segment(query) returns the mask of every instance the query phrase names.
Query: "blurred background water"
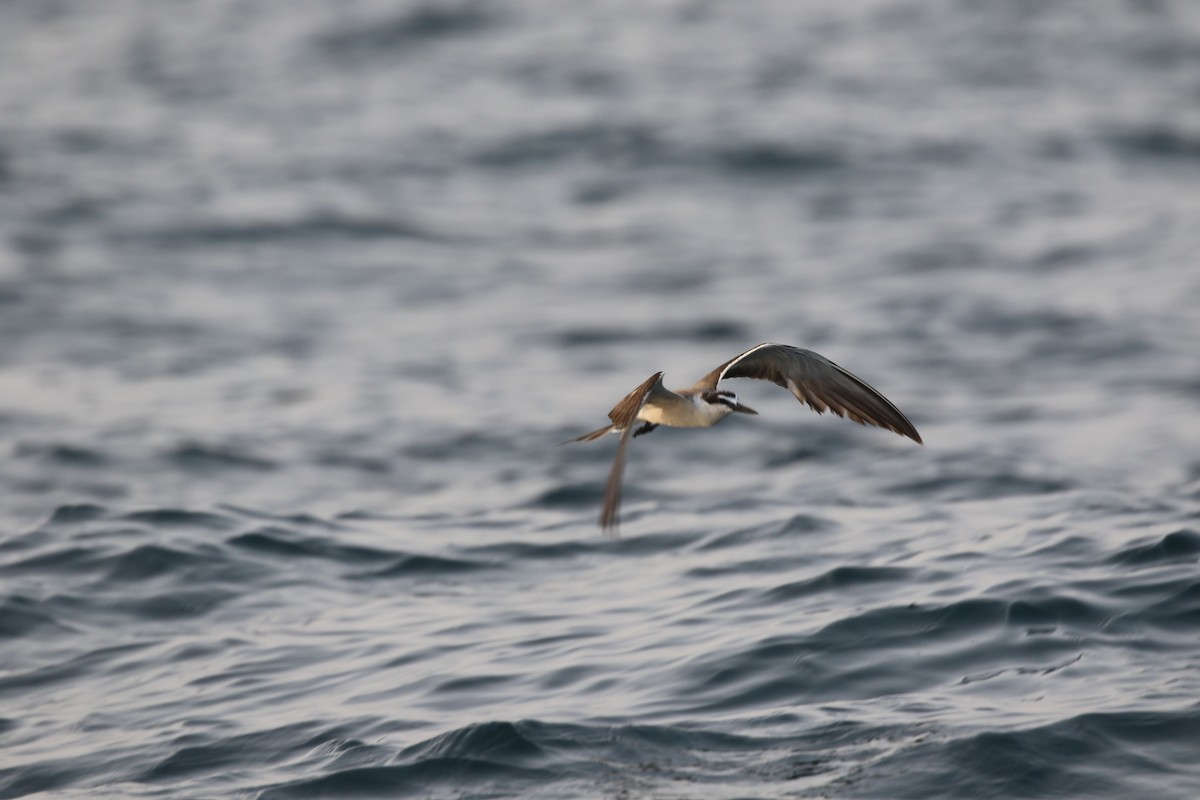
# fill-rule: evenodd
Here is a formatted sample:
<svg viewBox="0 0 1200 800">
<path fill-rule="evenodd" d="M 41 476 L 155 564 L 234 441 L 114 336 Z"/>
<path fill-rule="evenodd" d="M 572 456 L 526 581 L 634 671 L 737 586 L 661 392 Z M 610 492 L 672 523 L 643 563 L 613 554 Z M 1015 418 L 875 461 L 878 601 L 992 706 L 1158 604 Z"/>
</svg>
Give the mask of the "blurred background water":
<svg viewBox="0 0 1200 800">
<path fill-rule="evenodd" d="M 1183 1 L 555 2 L 11 0 L 0 12 L 0 797 L 580 797 L 1157 797 L 1200 797 L 1200 6 Z M 632 447 L 622 537 L 605 539 L 594 527 L 613 442 L 557 448 L 553 444 L 599 425 L 612 404 L 657 369 L 680 386 L 761 340 L 814 348 L 878 386 L 916 422 L 927 446 L 811 413 L 769 383 L 732 386 L 762 414 L 703 432 L 661 429 Z"/>
</svg>

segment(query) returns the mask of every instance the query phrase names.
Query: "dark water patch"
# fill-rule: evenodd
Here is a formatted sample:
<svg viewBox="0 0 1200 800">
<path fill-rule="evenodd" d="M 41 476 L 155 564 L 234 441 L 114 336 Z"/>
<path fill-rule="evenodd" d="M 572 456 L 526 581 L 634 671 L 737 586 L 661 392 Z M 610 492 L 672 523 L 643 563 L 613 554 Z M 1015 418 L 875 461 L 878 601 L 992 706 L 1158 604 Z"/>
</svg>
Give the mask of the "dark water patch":
<svg viewBox="0 0 1200 800">
<path fill-rule="evenodd" d="M 306 722 L 224 738 L 217 741 L 196 741 L 211 738 L 206 734 L 186 734 L 175 739 L 173 752 L 132 780 L 143 783 L 157 783 L 177 781 L 183 778 L 200 774 L 217 774 L 250 760 L 260 764 L 277 762 L 303 754 L 311 747 L 311 725 Z"/>
<path fill-rule="evenodd" d="M 61 444 L 24 443 L 17 446 L 14 455 L 18 458 L 35 458 L 52 465 L 57 466 L 87 468 L 104 467 L 111 462 L 107 456 L 96 450 L 75 445 Z"/>
<path fill-rule="evenodd" d="M 51 232 L 62 232 L 74 226 L 83 225 L 103 220 L 112 207 L 106 198 L 81 194 L 63 197 L 32 214 L 30 220 L 39 227 L 38 235 L 50 237 L 49 245 L 53 251 L 58 248 L 58 240 L 52 237 Z"/>
<path fill-rule="evenodd" d="M 469 649 L 474 645 L 459 642 L 443 642 L 434 647 L 415 649 L 410 649 L 402 654 L 388 660 L 380 666 L 387 670 L 417 665 L 431 657 L 439 657 Z"/>
<path fill-rule="evenodd" d="M 104 562 L 106 556 L 103 549 L 89 546 L 71 546 L 59 548 L 23 559 L 19 559 L 0 566 L 0 571 L 14 577 L 43 573 L 58 574 L 86 574 L 91 572 Z"/>
<path fill-rule="evenodd" d="M 1200 748 L 1200 716 L 1194 707 L 1176 712 L 1125 712 L 1088 714 L 1037 728 L 1003 732 L 988 731 L 948 741 L 920 741 L 872 764 L 854 777 L 849 794 L 856 797 L 930 798 L 995 797 L 1047 798 L 1056 797 L 1123 798 L 1135 797 L 1192 798 L 1200 785 L 1200 772 L 1193 754 Z"/>
<path fill-rule="evenodd" d="M 496 568 L 496 564 L 472 560 L 438 556 L 412 554 L 396 559 L 389 565 L 381 569 L 356 575 L 357 578 L 387 579 L 432 578 L 458 575 Z"/>
<path fill-rule="evenodd" d="M 509 722 L 496 721 L 480 723 L 451 731 L 407 749 L 400 754 L 400 758 L 413 759 L 436 758 L 451 758 L 494 759 L 522 763 L 541 758 L 545 752 L 523 733 L 523 727 Z"/>
<path fill-rule="evenodd" d="M 95 331 L 96 335 L 117 340 L 128 346 L 141 346 L 169 341 L 177 342 L 187 345 L 193 345 L 202 337 L 214 337 L 217 332 L 194 322 L 165 319 L 149 319 L 129 316 L 122 312 L 102 316 L 97 315 L 86 322 L 87 326 Z"/>
<path fill-rule="evenodd" d="M 1149 517 L 1154 518 L 1172 516 L 1176 516 L 1178 509 L 1174 504 L 1161 497 L 1134 497 L 1125 493 L 1100 491 L 1090 487 L 1076 493 L 1070 500 L 1069 508 L 1074 518 L 1103 523 L 1116 519 L 1123 520 L 1139 520 Z"/>
<path fill-rule="evenodd" d="M 4 278 L 0 278 L 0 305 L 20 306 L 26 299 L 25 293 L 18 287 L 4 282 Z M 32 237 L 18 235 L 12 236 L 12 246 L 19 251 L 25 252 L 31 247 L 36 249 L 42 238 L 33 236 L 31 241 L 25 242 Z M 4 420 L 4 415 L 0 415 L 0 421 Z"/>
<path fill-rule="evenodd" d="M 230 504 L 220 504 L 220 508 L 242 517 L 280 522 L 293 526 L 312 527 L 330 531 L 339 531 L 345 529 L 342 525 L 311 514 L 301 512 L 295 513 L 277 514 Z M 348 518 L 352 515 L 342 515 L 337 519 Z M 391 517 L 378 517 L 378 519 L 394 519 Z"/>
<path fill-rule="evenodd" d="M 402 219 L 380 219 L 348 217 L 329 214 L 319 214 L 286 221 L 226 222 L 157 228 L 152 231 L 129 231 L 115 238 L 141 241 L 161 247 L 197 249 L 208 246 L 220 247 L 269 244 L 285 244 L 344 239 L 357 241 L 370 240 L 394 240 L 439 242 L 448 240 L 448 236 L 425 225 Z"/>
<path fill-rule="evenodd" d="M 793 179 L 799 175 L 824 171 L 846 166 L 846 156 L 839 150 L 831 146 L 826 147 L 818 146 L 803 147 L 777 142 L 732 142 L 715 149 L 710 155 L 705 156 L 725 170 L 742 175 L 763 178 L 775 177 Z"/>
<path fill-rule="evenodd" d="M 894 155 L 903 163 L 909 163 L 913 160 L 923 161 L 936 166 L 964 166 L 986 151 L 982 142 L 966 139 L 939 138 L 922 140 L 912 144 Z"/>
<path fill-rule="evenodd" d="M 1146 339 L 1141 332 L 1128 326 L 1122 321 L 1116 321 L 1093 314 L 1074 313 L 1048 308 L 1009 308 L 990 301 L 974 302 L 959 314 L 956 324 L 964 331 L 995 337 L 1009 337 L 1023 366 L 1033 357 L 1045 364 L 1110 362 L 1116 359 L 1149 353 L 1155 350 L 1154 344 Z"/>
<path fill-rule="evenodd" d="M 149 620 L 160 621 L 193 619 L 204 617 L 237 596 L 234 592 L 216 589 L 199 589 L 195 590 L 177 590 L 143 598 L 119 600 L 113 604 L 113 609 L 143 621 Z"/>
<path fill-rule="evenodd" d="M 184 644 L 171 650 L 164 660 L 169 663 L 180 663 L 195 660 L 206 660 L 219 655 L 245 648 L 251 643 L 246 640 L 227 636 L 218 639 Z"/>
<path fill-rule="evenodd" d="M 340 522 L 394 522 L 418 520 L 430 522 L 447 519 L 447 515 L 439 513 L 419 514 L 408 516 L 404 516 L 366 509 L 355 509 L 337 513 L 335 519 Z"/>
<path fill-rule="evenodd" d="M 404 54 L 415 47 L 454 38 L 484 33 L 499 21 L 496 8 L 487 4 L 475 2 L 458 2 L 446 3 L 422 2 L 392 17 L 346 26 L 339 30 L 321 35 L 316 41 L 317 46 L 336 62 L 345 59 L 355 60 L 368 56 L 393 57 Z"/>
<path fill-rule="evenodd" d="M 155 528 L 197 528 L 217 531 L 226 530 L 234 526 L 235 522 L 227 517 L 207 512 L 200 512 L 170 508 L 159 508 L 131 512 L 120 517 L 127 521 L 143 523 Z"/>
<path fill-rule="evenodd" d="M 50 632 L 59 633 L 72 631 L 71 627 L 61 622 L 41 603 L 23 595 L 11 595 L 0 600 L 0 639 L 27 640 L 41 634 Z"/>
<path fill-rule="evenodd" d="M 1030 554 L 1035 558 L 1040 559 L 1053 557 L 1063 559 L 1072 565 L 1080 566 L 1089 565 L 1097 550 L 1097 546 L 1094 540 L 1085 536 L 1071 535 L 1035 550 Z"/>
<path fill-rule="evenodd" d="M 521 796 L 522 791 L 536 789 L 554 776 L 550 772 L 502 763 L 464 758 L 430 758 L 412 764 L 353 768 L 319 778 L 267 789 L 259 795 L 260 800 L 283 800 L 291 798 L 427 797 L 439 790 L 470 791 L 462 797 L 490 797 Z"/>
<path fill-rule="evenodd" d="M 841 724 L 822 726 L 808 734 L 785 736 L 754 736 L 727 732 L 696 724 L 657 726 L 641 724 L 612 726 L 566 725 L 524 721 L 518 727 L 547 754 L 559 780 L 563 797 L 595 797 L 598 789 L 617 796 L 684 797 L 710 794 L 698 788 L 743 781 L 761 793 L 764 782 L 772 787 L 770 795 L 775 797 L 779 784 L 829 771 L 836 758 L 829 751 L 838 746 L 851 745 L 862 735 L 857 726 Z M 565 781 L 578 780 L 578 788 Z"/>
<path fill-rule="evenodd" d="M 342 468 L 354 470 L 365 473 L 380 475 L 388 474 L 393 471 L 391 464 L 384 459 L 365 456 L 352 453 L 334 452 L 327 452 L 317 456 L 315 460 L 318 465 L 327 467 Z"/>
<path fill-rule="evenodd" d="M 902 642 L 912 643 L 916 639 L 928 642 L 967 635 L 995 627 L 1003 623 L 1008 613 L 1008 604 L 998 599 L 968 599 L 944 606 L 930 607 L 914 605 L 873 609 L 833 622 L 812 636 L 815 645 L 843 646 L 848 643 L 864 644 L 869 643 L 874 647 L 890 647 Z"/>
<path fill-rule="evenodd" d="M 502 435 L 482 433 L 471 431 L 463 433 L 442 435 L 404 447 L 404 454 L 415 459 L 443 462 L 448 461 L 458 462 L 478 458 L 490 458 L 498 447 L 507 450 L 514 449 L 513 441 Z"/>
<path fill-rule="evenodd" d="M 853 429 L 845 426 L 818 426 L 806 426 L 801 436 L 793 429 L 788 432 L 781 431 L 776 434 L 762 455 L 763 466 L 772 469 L 819 460 L 822 464 L 833 463 L 846 457 L 854 449 L 848 446 L 854 435 Z"/>
<path fill-rule="evenodd" d="M 460 519 L 464 528 L 496 532 L 526 529 L 526 524 L 520 515 L 504 516 L 497 516 L 488 511 L 473 512 L 468 516 Z"/>
<path fill-rule="evenodd" d="M 1135 158 L 1191 161 L 1200 159 L 1200 134 L 1161 124 L 1153 124 L 1131 129 L 1111 134 L 1107 139 L 1119 154 Z"/>
<path fill-rule="evenodd" d="M 288 558 L 321 558 L 348 564 L 387 561 L 396 557 L 395 552 L 376 548 L 342 544 L 323 536 L 303 536 L 289 529 L 275 526 L 268 526 L 234 536 L 227 541 L 231 546 L 264 554 Z"/>
<path fill-rule="evenodd" d="M 582 182 L 574 186 L 570 197 L 574 203 L 581 206 L 596 206 L 608 204 L 628 198 L 635 189 L 630 183 L 603 179 L 595 179 Z"/>
<path fill-rule="evenodd" d="M 737 735 L 695 726 L 603 725 L 553 724 L 527 720 L 519 722 L 485 722 L 458 729 L 405 749 L 388 763 L 365 765 L 266 789 L 263 798 L 412 796 L 495 797 L 542 796 L 581 798 L 612 794 L 616 796 L 657 796 L 665 790 L 670 796 L 691 796 L 700 785 L 741 780 L 777 784 L 827 771 L 829 747 L 853 742 L 856 734 L 844 725 L 827 727 L 812 737 L 761 737 Z"/>
<path fill-rule="evenodd" d="M 733 607 L 747 605 L 755 605 L 759 599 L 759 593 L 755 590 L 748 588 L 741 588 L 711 595 L 703 599 L 697 606 L 705 608 L 716 608 Z"/>
<path fill-rule="evenodd" d="M 1132 44 L 1127 51 L 1134 61 L 1154 69 L 1169 72 L 1179 69 L 1191 71 L 1196 64 L 1200 64 L 1200 40 L 1184 28 L 1168 32 L 1164 31 L 1165 35 L 1157 35 Z M 1141 15 L 1170 17 L 1169 5 L 1152 0 L 1144 0 L 1134 5 L 1136 9 Z"/>
<path fill-rule="evenodd" d="M 32 690 L 94 675 L 100 667 L 127 654 L 135 653 L 151 646 L 150 641 L 97 648 L 83 652 L 61 663 L 35 667 L 23 672 L 13 669 L 0 676 L 0 697 L 11 696 Z"/>
<path fill-rule="evenodd" d="M 173 466 L 196 473 L 207 474 L 232 470 L 246 470 L 258 472 L 274 471 L 278 465 L 274 461 L 252 455 L 233 447 L 223 447 L 203 445 L 198 443 L 180 444 L 166 453 L 165 457 Z"/>
<path fill-rule="evenodd" d="M 1075 487 L 1074 483 L 1064 478 L 1030 476 L 1011 471 L 994 471 L 971 474 L 956 473 L 898 483 L 888 486 L 886 490 L 890 493 L 909 496 L 921 496 L 953 501 L 979 500 L 1051 494 L 1069 491 Z"/>
<path fill-rule="evenodd" d="M 1061 244 L 1046 249 L 1037 255 L 1031 260 L 1030 265 L 1036 272 L 1051 272 L 1084 266 L 1097 260 L 1099 253 L 1097 248 L 1089 245 L 1081 244 Z"/>
<path fill-rule="evenodd" d="M 478 166 L 497 169 L 548 169 L 560 166 L 565 161 L 589 160 L 612 166 L 659 166 L 670 158 L 672 150 L 654 127 L 633 123 L 591 121 L 583 124 L 519 133 L 497 143 L 490 143 L 475 154 L 473 160 Z"/>
<path fill-rule="evenodd" d="M 487 674 L 485 675 L 475 675 L 446 679 L 436 684 L 431 690 L 431 694 L 453 695 L 462 697 L 485 696 L 490 692 L 500 690 L 507 684 L 511 684 L 517 676 L 505 674 Z"/>
<path fill-rule="evenodd" d="M 585 346 L 604 346 L 612 344 L 638 342 L 655 342 L 665 340 L 694 341 L 747 341 L 751 338 L 745 326 L 735 321 L 723 319 L 708 319 L 680 324 L 660 325 L 641 329 L 634 327 L 590 327 L 570 328 L 555 335 L 555 343 L 562 347 L 571 348 Z"/>
<path fill-rule="evenodd" d="M 1189 577 L 1166 584 L 1162 588 L 1170 587 L 1171 595 L 1149 606 L 1140 612 L 1129 615 L 1138 621 L 1158 628 L 1191 635 L 1200 630 L 1200 579 Z"/>
<path fill-rule="evenodd" d="M 594 483 L 578 483 L 576 484 L 562 484 L 542 492 L 525 505 L 529 507 L 542 508 L 556 508 L 574 509 L 588 507 L 599 507 L 600 495 L 598 488 Z"/>
<path fill-rule="evenodd" d="M 683 574 L 684 578 L 701 580 L 708 578 L 746 574 L 765 575 L 786 570 L 791 570 L 806 563 L 808 559 L 802 556 L 787 558 L 782 557 L 753 559 L 742 561 L 736 561 L 718 566 L 695 567 L 689 569 Z"/>
<path fill-rule="evenodd" d="M 0 570 L 14 576 L 23 576 L 40 574 L 85 576 L 95 578 L 92 589 L 123 593 L 132 584 L 169 578 L 175 581 L 197 586 L 213 584 L 237 584 L 249 587 L 266 574 L 262 567 L 243 559 L 231 558 L 228 551 L 216 544 L 202 542 L 198 546 L 139 541 L 147 536 L 142 530 L 105 530 L 88 535 L 98 541 L 93 545 L 67 547 L 40 553 L 36 556 L 4 565 Z M 116 544 L 128 541 L 135 544 Z"/>
<path fill-rule="evenodd" d="M 1109 610 L 1098 605 L 1065 595 L 1054 595 L 1033 599 L 1034 593 L 1030 593 L 1030 598 L 1012 601 L 1008 606 L 1005 624 L 1024 628 L 1027 633 L 1046 633 L 1063 626 L 1070 628 L 1073 632 L 1102 629 L 1113 616 Z"/>
<path fill-rule="evenodd" d="M 970 270 L 994 264 L 997 258 L 980 242 L 949 239 L 929 243 L 897 253 L 893 258 L 903 270 L 913 273 L 929 273 L 953 270 Z"/>
<path fill-rule="evenodd" d="M 322 771 L 339 771 L 386 762 L 393 751 L 385 745 L 373 743 L 357 738 L 350 737 L 350 730 L 340 736 L 335 732 L 344 730 L 346 726 L 341 726 L 314 738 L 306 743 L 305 752 L 315 751 L 327 760 L 327 765 Z"/>
<path fill-rule="evenodd" d="M 763 595 L 767 602 L 779 602 L 829 592 L 851 591 L 874 584 L 911 580 L 917 580 L 915 570 L 893 567 L 873 567 L 842 566 L 836 567 L 821 575 L 805 580 L 793 582 L 772 588 Z"/>
<path fill-rule="evenodd" d="M 244 699 L 261 694 L 264 686 L 273 685 L 280 675 L 334 658 L 331 654 L 311 647 L 285 644 L 256 647 L 253 638 L 248 644 L 238 640 L 240 657 L 235 661 L 226 661 L 224 666 L 214 671 L 209 669 L 191 673 L 186 685 L 189 691 L 196 687 L 203 687 L 207 691 L 221 692 L 222 688 L 234 691 Z M 295 693 L 289 692 L 285 695 L 298 700 L 304 692 Z M 217 719 L 216 728 L 226 729 Z"/>
<path fill-rule="evenodd" d="M 465 548 L 463 552 L 475 556 L 480 556 L 490 561 L 501 563 L 521 564 L 533 560 L 564 560 L 575 559 L 582 555 L 594 553 L 607 547 L 606 541 L 598 536 L 587 539 L 579 539 L 542 543 L 515 541 Z"/>
<path fill-rule="evenodd" d="M 1152 385 L 1160 387 L 1164 390 L 1178 395 L 1192 402 L 1200 402 L 1200 376 L 1190 375 L 1170 377 L 1163 376 L 1152 381 Z M 1188 470 L 1193 479 L 1200 477 L 1196 465 L 1192 465 Z"/>
<path fill-rule="evenodd" d="M 731 548 L 739 548 L 755 542 L 784 537 L 801 536 L 832 531 L 838 527 L 835 521 L 806 514 L 797 514 L 782 522 L 772 522 L 748 528 L 737 529 L 731 532 L 715 534 L 707 538 L 696 548 L 700 551 L 710 551 Z"/>
<path fill-rule="evenodd" d="M 826 703 L 916 693 L 963 682 L 983 680 L 1009 671 L 1034 672 L 1058 671 L 1078 661 L 1082 645 L 1073 637 L 1012 631 L 1007 619 L 1009 604 L 999 600 L 970 600 L 930 609 L 897 607 L 874 609 L 831 623 L 812 634 L 794 634 L 768 637 L 736 652 L 721 652 L 689 663 L 675 693 L 689 704 L 693 713 L 709 713 L 772 707 L 781 703 L 796 704 Z"/>
<path fill-rule="evenodd" d="M 17 798 L 29 795 L 42 795 L 66 788 L 88 774 L 89 770 L 68 760 L 61 760 L 26 765 L 0 770 L 0 798 Z"/>
<path fill-rule="evenodd" d="M 113 558 L 108 574 L 108 580 L 120 582 L 141 581 L 160 577 L 169 574 L 182 572 L 190 566 L 195 558 L 194 554 L 156 544 L 148 544 L 140 546 Z"/>
<path fill-rule="evenodd" d="M 975 304 L 963 313 L 959 325 L 965 330 L 993 335 L 1008 335 L 1033 331 L 1052 337 L 1076 337 L 1096 332 L 1101 323 L 1093 317 L 1044 309 L 1019 309 L 1001 308 L 988 301 Z"/>
<path fill-rule="evenodd" d="M 599 678 L 601 683 L 607 685 L 612 677 L 601 674 L 598 667 L 578 665 L 549 671 L 538 679 L 538 688 L 544 691 L 551 692 L 561 691 L 570 687 L 575 687 L 587 681 Z"/>
<path fill-rule="evenodd" d="M 1128 547 L 1111 557 L 1110 562 L 1134 566 L 1149 566 L 1180 561 L 1200 561 L 1200 533 L 1184 528 L 1167 534 L 1157 541 Z"/>
<path fill-rule="evenodd" d="M 94 126 L 72 125 L 65 125 L 55 131 L 55 144 L 65 152 L 73 154 L 95 154 L 107 151 L 118 151 L 131 144 L 132 140 L 116 136 L 100 127 Z"/>
<path fill-rule="evenodd" d="M 603 537 L 607 543 L 606 552 L 617 554 L 623 556 L 643 556 L 680 551 L 697 542 L 705 534 L 700 531 L 675 533 L 677 532 L 653 532 L 627 538 L 616 536 Z M 636 514 L 631 514 L 626 517 L 631 520 L 636 519 Z"/>
<path fill-rule="evenodd" d="M 718 779 L 733 770 L 749 772 L 752 779 L 792 780 L 795 770 L 781 771 L 781 758 L 761 758 L 775 753 L 796 755 L 802 753 L 793 764 L 801 774 L 811 774 L 816 762 L 826 760 L 819 752 L 829 743 L 846 743 L 845 735 L 851 726 L 840 725 L 824 726 L 811 734 L 796 736 L 757 736 L 738 734 L 694 724 L 665 727 L 642 725 L 622 726 L 611 730 L 615 753 L 639 764 L 649 764 L 652 774 L 662 772 L 683 788 L 694 782 Z"/>
<path fill-rule="evenodd" d="M 840 189 L 834 190 L 825 190 L 811 198 L 808 205 L 809 214 L 813 220 L 820 222 L 829 221 L 839 221 L 853 218 L 855 211 L 855 199 L 850 192 Z"/>
<path fill-rule="evenodd" d="M 58 506 L 51 514 L 46 524 L 58 524 L 71 525 L 103 518 L 108 515 L 108 511 L 105 507 L 93 504 L 71 504 Z"/>
</svg>

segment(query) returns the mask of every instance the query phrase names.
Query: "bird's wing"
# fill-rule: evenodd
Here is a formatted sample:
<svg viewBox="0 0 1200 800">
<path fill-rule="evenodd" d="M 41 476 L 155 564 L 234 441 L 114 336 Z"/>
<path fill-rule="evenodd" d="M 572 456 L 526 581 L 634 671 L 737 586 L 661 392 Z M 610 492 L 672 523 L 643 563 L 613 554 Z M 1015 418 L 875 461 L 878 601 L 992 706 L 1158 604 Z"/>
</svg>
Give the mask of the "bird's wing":
<svg viewBox="0 0 1200 800">
<path fill-rule="evenodd" d="M 619 443 L 609 475 L 605 490 L 604 503 L 599 521 L 600 527 L 607 532 L 615 533 L 618 526 L 618 519 L 622 488 L 623 474 L 627 449 L 634 429 L 633 425 L 629 425 L 621 433 Z"/>
<path fill-rule="evenodd" d="M 614 428 L 620 430 L 628 427 L 636 421 L 639 412 L 651 397 L 671 393 L 662 385 L 662 377 L 664 373 L 660 371 L 653 375 L 632 391 L 616 405 L 611 409 L 608 415 L 613 424 Z"/>
<path fill-rule="evenodd" d="M 844 416 L 856 422 L 881 427 L 921 443 L 921 438 L 915 427 L 897 407 L 871 386 L 828 359 L 812 351 L 782 344 L 763 343 L 721 365 L 698 381 L 694 390 L 715 389 L 720 381 L 729 378 L 751 378 L 769 380 L 789 390 L 793 395 L 819 413 L 830 410 L 838 416 Z"/>
<path fill-rule="evenodd" d="M 662 383 L 663 372 L 660 371 L 649 378 L 624 398 L 610 411 L 609 416 L 614 428 L 622 432 L 606 486 L 604 503 L 600 518 L 600 526 L 607 531 L 616 532 L 622 487 L 623 474 L 627 450 L 638 414 L 651 396 L 659 392 L 667 392 Z"/>
</svg>

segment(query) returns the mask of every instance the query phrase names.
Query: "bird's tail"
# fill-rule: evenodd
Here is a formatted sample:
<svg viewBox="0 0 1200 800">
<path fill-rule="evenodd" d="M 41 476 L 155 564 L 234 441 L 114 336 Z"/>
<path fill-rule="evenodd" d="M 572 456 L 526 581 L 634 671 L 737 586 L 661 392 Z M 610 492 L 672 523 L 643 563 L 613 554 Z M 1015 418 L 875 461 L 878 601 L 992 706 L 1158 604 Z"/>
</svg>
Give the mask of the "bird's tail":
<svg viewBox="0 0 1200 800">
<path fill-rule="evenodd" d="M 605 435 L 614 430 L 614 426 L 610 424 L 598 429 L 578 437 L 558 443 L 563 444 L 578 442 L 592 441 Z"/>
</svg>

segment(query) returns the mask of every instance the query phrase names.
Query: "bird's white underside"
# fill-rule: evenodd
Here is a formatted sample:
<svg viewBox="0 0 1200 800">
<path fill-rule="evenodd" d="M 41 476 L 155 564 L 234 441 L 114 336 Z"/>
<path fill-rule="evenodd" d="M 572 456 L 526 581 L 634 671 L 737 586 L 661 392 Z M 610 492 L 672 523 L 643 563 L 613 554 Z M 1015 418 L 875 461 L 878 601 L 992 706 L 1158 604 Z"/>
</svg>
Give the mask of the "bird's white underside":
<svg viewBox="0 0 1200 800">
<path fill-rule="evenodd" d="M 637 417 L 639 421 L 676 427 L 710 427 L 723 419 L 733 412 L 728 405 L 708 402 L 698 395 L 685 395 L 681 399 L 686 401 L 691 408 L 682 409 L 678 407 L 667 409 L 648 402 L 640 409 Z M 736 397 L 731 397 L 732 402 L 736 403 Z"/>
</svg>

